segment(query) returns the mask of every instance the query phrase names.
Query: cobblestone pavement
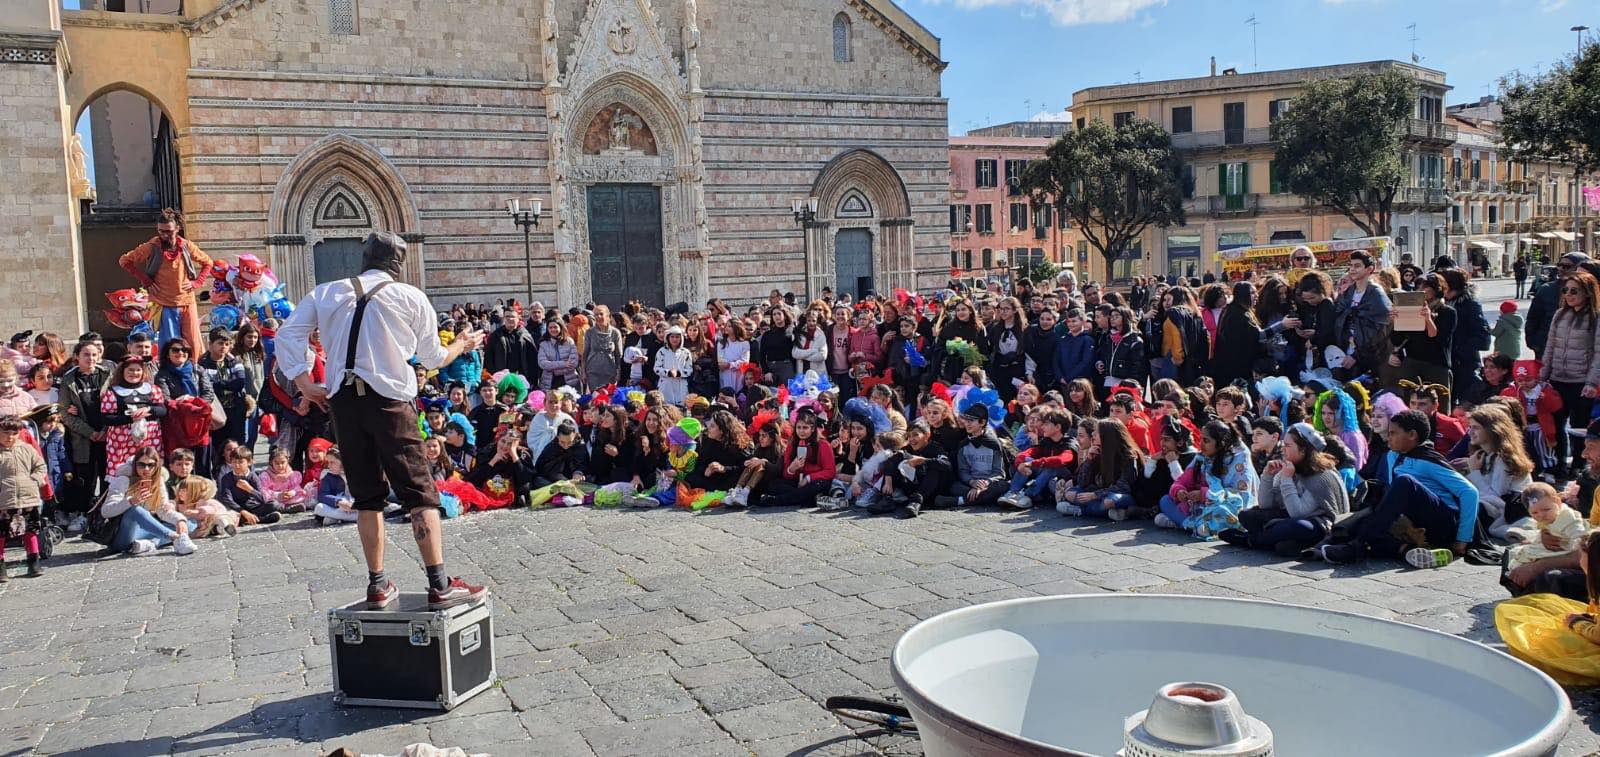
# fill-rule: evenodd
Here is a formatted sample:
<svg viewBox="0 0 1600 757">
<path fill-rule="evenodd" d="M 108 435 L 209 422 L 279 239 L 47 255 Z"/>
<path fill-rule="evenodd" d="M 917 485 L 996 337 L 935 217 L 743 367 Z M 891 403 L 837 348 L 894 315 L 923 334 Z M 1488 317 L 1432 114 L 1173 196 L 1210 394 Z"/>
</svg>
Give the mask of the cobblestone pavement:
<svg viewBox="0 0 1600 757">
<path fill-rule="evenodd" d="M 1493 642 L 1492 605 L 1503 596 L 1492 569 L 1459 564 L 1433 571 L 1278 562 L 1271 556 L 1187 540 L 1175 532 L 1064 518 L 1050 512 L 940 511 L 909 521 L 804 511 L 683 513 L 576 509 L 477 515 L 446 523 L 452 571 L 488 581 L 497 598 L 496 627 L 501 684 L 449 714 L 336 707 L 331 701 L 325 611 L 355 598 L 364 580 L 355 528 L 297 522 L 202 545 L 195 556 L 99 557 L 88 544 L 68 542 L 42 580 L 12 580 L 0 596 L 0 734 L 0 754 L 134 755 L 188 754 L 313 755 L 341 746 L 396 754 L 405 743 L 424 741 L 504 755 L 791 755 L 918 754 L 916 742 L 854 733 L 819 706 L 826 695 L 892 691 L 887 658 L 898 635 L 920 619 L 973 603 L 1032 595 L 1121 591 L 1269 598 L 1403 620 Z M 1584 754 L 1600 749 L 1592 724 L 1593 700 L 1579 698 L 1579 715 L 1561 753 Z M 413 590 L 422 579 L 405 528 L 391 528 L 390 537 L 407 547 L 392 553 L 389 572 Z"/>
</svg>

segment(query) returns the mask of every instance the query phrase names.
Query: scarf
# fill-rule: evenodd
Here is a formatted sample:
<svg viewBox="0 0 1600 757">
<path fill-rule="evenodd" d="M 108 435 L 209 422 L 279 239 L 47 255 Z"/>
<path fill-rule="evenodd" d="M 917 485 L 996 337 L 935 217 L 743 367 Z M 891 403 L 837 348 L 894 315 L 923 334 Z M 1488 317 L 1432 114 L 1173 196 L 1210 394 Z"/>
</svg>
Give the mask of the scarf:
<svg viewBox="0 0 1600 757">
<path fill-rule="evenodd" d="M 194 370 L 194 363 L 190 361 L 174 368 L 181 378 L 186 395 L 191 396 L 198 396 L 200 394 Z"/>
</svg>

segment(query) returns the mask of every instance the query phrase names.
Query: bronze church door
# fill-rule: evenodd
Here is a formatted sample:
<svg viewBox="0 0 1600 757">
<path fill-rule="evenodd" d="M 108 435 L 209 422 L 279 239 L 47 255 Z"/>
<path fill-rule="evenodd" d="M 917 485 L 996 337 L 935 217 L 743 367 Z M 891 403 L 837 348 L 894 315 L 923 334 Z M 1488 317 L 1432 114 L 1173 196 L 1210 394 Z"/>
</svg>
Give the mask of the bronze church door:
<svg viewBox="0 0 1600 757">
<path fill-rule="evenodd" d="M 325 239 L 313 247 L 313 263 L 315 283 L 320 284 L 330 281 L 347 279 L 359 275 L 362 270 L 362 255 L 364 240 L 352 238 Z"/>
<path fill-rule="evenodd" d="M 587 189 L 592 300 L 616 309 L 633 299 L 646 306 L 665 307 L 665 279 L 663 265 L 661 205 L 659 188 L 652 185 L 593 185 Z"/>
</svg>

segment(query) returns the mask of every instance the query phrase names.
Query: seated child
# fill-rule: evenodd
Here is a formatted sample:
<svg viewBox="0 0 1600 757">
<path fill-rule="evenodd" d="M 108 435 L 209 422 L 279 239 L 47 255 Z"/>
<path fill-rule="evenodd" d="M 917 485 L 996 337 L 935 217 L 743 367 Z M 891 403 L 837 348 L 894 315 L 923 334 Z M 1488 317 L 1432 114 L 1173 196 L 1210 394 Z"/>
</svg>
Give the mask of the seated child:
<svg viewBox="0 0 1600 757">
<path fill-rule="evenodd" d="M 1588 524 L 1576 510 L 1564 504 L 1554 488 L 1542 482 L 1534 482 L 1525 488 L 1523 494 L 1531 520 L 1524 519 L 1508 531 L 1508 539 L 1516 543 L 1508 549 L 1507 568 L 1512 569 L 1542 559 L 1570 554 L 1577 549 L 1582 537 L 1587 533 Z M 1541 536 L 1545 531 L 1560 537 L 1562 544 L 1559 549 L 1548 549 L 1542 545 Z"/>
<path fill-rule="evenodd" d="M 159 516 L 162 520 L 174 524 L 181 534 L 187 526 L 180 521 L 187 520 L 199 523 L 193 535 L 197 537 L 230 537 L 237 534 L 239 515 L 223 506 L 216 498 L 217 487 L 214 481 L 195 475 L 187 475 L 177 481 L 172 503 L 178 518 L 170 518 L 164 513 Z M 187 463 L 192 469 L 193 462 L 192 457 Z"/>
<path fill-rule="evenodd" d="M 281 517 L 274 506 L 266 497 L 261 480 L 252 467 L 252 454 L 243 445 L 229 448 L 226 454 L 229 469 L 222 473 L 218 481 L 218 499 L 227 508 L 240 514 L 241 523 L 245 525 L 277 523 Z"/>
<path fill-rule="evenodd" d="M 886 514 L 897 510 L 892 483 L 887 475 L 889 466 L 899 465 L 900 452 L 905 446 L 904 434 L 891 431 L 877 434 L 874 441 L 874 452 L 862 465 L 850 484 L 846 497 L 849 504 L 855 507 L 862 508 L 873 514 Z"/>
<path fill-rule="evenodd" d="M 281 448 L 275 448 L 270 452 L 267 472 L 260 476 L 262 496 L 281 512 L 290 513 L 304 512 L 307 508 L 308 497 L 303 487 L 302 475 L 290 467 L 290 456 L 288 450 Z"/>
<path fill-rule="evenodd" d="M 318 488 L 319 494 L 314 510 L 315 517 L 319 525 L 325 525 L 329 522 L 356 522 L 358 513 L 353 508 L 353 500 L 349 493 L 343 472 L 342 457 L 336 446 L 326 451 L 325 462 Z"/>
</svg>

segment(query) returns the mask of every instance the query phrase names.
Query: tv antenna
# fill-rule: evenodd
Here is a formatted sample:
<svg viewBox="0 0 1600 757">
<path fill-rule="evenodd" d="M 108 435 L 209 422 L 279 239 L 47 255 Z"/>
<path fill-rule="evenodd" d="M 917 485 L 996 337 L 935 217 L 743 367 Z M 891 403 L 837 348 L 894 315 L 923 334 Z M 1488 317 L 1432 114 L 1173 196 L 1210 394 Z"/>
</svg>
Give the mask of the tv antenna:
<svg viewBox="0 0 1600 757">
<path fill-rule="evenodd" d="M 1255 14 L 1253 14 L 1244 22 L 1252 28 L 1252 69 L 1258 71 L 1259 67 L 1257 49 L 1257 29 L 1259 22 Z"/>
<path fill-rule="evenodd" d="M 1410 59 L 1413 64 L 1420 63 L 1421 59 L 1416 52 L 1416 43 L 1419 38 L 1417 34 L 1417 24 L 1413 22 L 1406 27 L 1410 32 L 1409 40 L 1411 44 L 1411 52 Z"/>
</svg>

